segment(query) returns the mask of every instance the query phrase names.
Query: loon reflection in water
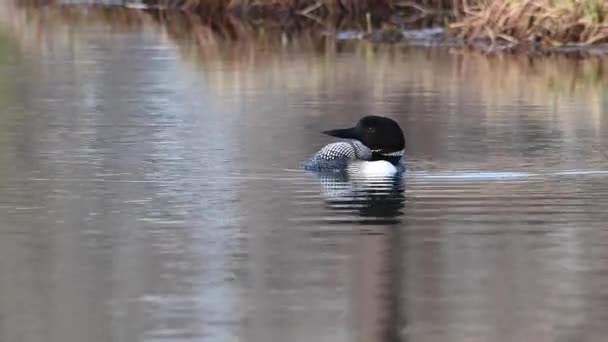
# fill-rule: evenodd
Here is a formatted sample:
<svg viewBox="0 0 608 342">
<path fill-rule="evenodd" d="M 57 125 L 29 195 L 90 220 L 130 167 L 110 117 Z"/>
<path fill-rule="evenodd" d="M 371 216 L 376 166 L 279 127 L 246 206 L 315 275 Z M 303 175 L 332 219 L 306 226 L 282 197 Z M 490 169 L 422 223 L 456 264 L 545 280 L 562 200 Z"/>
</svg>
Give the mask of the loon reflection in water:
<svg viewBox="0 0 608 342">
<path fill-rule="evenodd" d="M 332 225 L 343 225 L 347 227 L 347 232 L 353 232 L 355 249 L 350 270 L 357 281 L 353 281 L 351 299 L 353 306 L 352 314 L 357 324 L 357 334 L 365 341 L 407 341 L 408 316 L 404 310 L 404 279 L 406 260 L 404 250 L 406 228 L 402 222 L 403 212 L 405 205 L 405 177 L 396 176 L 371 178 L 361 177 L 351 177 L 345 172 L 313 172 L 321 184 L 321 192 L 327 206 L 334 215 L 320 223 Z M 332 234 L 331 230 L 319 229 L 319 234 Z M 361 230 L 351 228 L 359 225 Z"/>
<path fill-rule="evenodd" d="M 363 178 L 351 177 L 345 172 L 314 172 L 320 183 L 323 197 L 328 208 L 339 216 L 330 222 L 335 223 L 380 224 L 400 223 L 405 199 L 405 179 L 399 176 L 371 178 Z"/>
</svg>

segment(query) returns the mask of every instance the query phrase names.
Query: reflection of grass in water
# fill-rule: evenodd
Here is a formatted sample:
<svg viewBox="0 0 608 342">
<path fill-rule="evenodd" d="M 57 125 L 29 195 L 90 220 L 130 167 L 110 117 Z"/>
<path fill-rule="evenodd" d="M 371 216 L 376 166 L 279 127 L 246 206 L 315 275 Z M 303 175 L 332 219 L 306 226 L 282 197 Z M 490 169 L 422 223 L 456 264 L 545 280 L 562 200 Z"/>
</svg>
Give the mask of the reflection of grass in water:
<svg viewBox="0 0 608 342">
<path fill-rule="evenodd" d="M 5 130 L 12 130 L 11 125 L 15 122 L 15 118 L 20 116 L 21 114 L 15 107 L 17 95 L 20 93 L 15 82 L 14 67 L 16 61 L 19 56 L 17 44 L 0 28 L 0 121 L 0 126 Z M 14 156 L 16 155 L 12 153 L 0 153 L 0 179 L 6 177 L 5 171 L 11 169 L 10 166 L 15 166 Z M 13 144 L 11 134 L 0 136 L 0 140 L 3 145 L 8 145 Z"/>
<path fill-rule="evenodd" d="M 563 56 L 556 56 L 533 58 L 525 56 L 513 56 L 491 57 L 473 54 L 468 57 L 474 59 L 481 80 L 486 80 L 483 88 L 490 89 L 500 89 L 504 90 L 510 87 L 503 87 L 509 84 L 519 83 L 527 85 L 522 91 L 533 97 L 537 94 L 540 99 L 548 94 L 582 95 L 593 89 L 602 88 L 607 82 L 606 76 L 603 72 L 606 63 L 604 59 L 598 58 L 591 58 L 584 60 L 580 60 Z"/>
<path fill-rule="evenodd" d="M 9 39 L 9 36 L 2 31 L 0 31 L 0 64 L 6 64 L 15 58 L 15 46 L 14 42 Z"/>
<path fill-rule="evenodd" d="M 539 58 L 530 58 L 523 56 L 504 56 L 497 58 L 489 58 L 484 55 L 468 56 L 468 63 L 475 67 L 468 72 L 472 73 L 462 84 L 475 84 L 475 90 L 484 102 L 488 104 L 486 111 L 488 117 L 504 115 L 497 112 L 504 110 L 515 110 L 520 104 L 512 105 L 519 101 L 528 106 L 540 106 L 549 108 L 565 127 L 577 127 L 578 113 L 582 116 L 592 115 L 598 128 L 602 123 L 602 118 L 604 110 L 604 104 L 603 100 L 608 79 L 603 71 L 606 66 L 606 61 L 600 58 L 580 60 L 559 56 Z M 531 118 L 537 115 L 546 115 L 545 111 L 537 111 L 532 110 L 520 113 L 513 112 L 514 117 L 521 114 Z"/>
<path fill-rule="evenodd" d="M 121 30 L 127 30 L 136 27 L 140 27 L 149 16 L 143 12 L 113 7 L 88 7 L 67 6 L 63 7 L 52 7 L 42 12 L 40 10 L 29 8 L 14 10 L 19 12 L 26 13 L 30 20 L 27 24 L 38 25 L 61 25 L 80 26 L 99 24 L 108 25 L 114 29 Z"/>
<path fill-rule="evenodd" d="M 45 35 L 46 31 L 52 31 L 56 33 L 59 29 L 68 30 L 74 30 L 79 27 L 98 25 L 103 25 L 117 31 L 128 30 L 142 26 L 146 21 L 150 20 L 150 16 L 144 12 L 115 7 L 86 7 L 72 6 L 50 7 L 43 10 L 32 7 L 16 7 L 9 2 L 0 2 L 0 28 L 3 28 L 13 36 L 17 37 L 23 42 L 23 38 L 38 40 Z"/>
<path fill-rule="evenodd" d="M 5 106 L 7 101 L 11 96 L 12 90 L 9 86 L 9 82 L 11 82 L 12 78 L 8 76 L 8 72 L 2 69 L 7 68 L 14 62 L 17 57 L 17 47 L 14 41 L 10 40 L 8 35 L 1 31 L 0 32 L 0 74 L 4 76 L 0 78 L 0 108 Z"/>
</svg>

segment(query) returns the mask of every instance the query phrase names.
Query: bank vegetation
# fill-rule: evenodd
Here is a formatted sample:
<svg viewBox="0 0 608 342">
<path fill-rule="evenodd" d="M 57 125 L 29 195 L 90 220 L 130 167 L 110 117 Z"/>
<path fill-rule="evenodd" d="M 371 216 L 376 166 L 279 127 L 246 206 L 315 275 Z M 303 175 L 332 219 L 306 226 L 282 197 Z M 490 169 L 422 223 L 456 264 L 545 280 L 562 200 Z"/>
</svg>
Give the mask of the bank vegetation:
<svg viewBox="0 0 608 342">
<path fill-rule="evenodd" d="M 398 31 L 418 27 L 439 26 L 445 28 L 446 37 L 456 38 L 465 44 L 507 48 L 530 47 L 537 49 L 568 47 L 608 46 L 608 1 L 602 0 L 123 0 L 122 5 L 134 9 L 186 12 L 203 17 L 228 15 L 257 20 L 272 19 L 283 23 L 302 19 L 325 25 L 348 18 L 363 22 L 361 29 L 369 31 Z M 21 0 L 30 3 L 53 5 L 72 4 L 79 1 L 45 0 Z M 104 0 L 92 2 L 99 4 Z"/>
</svg>

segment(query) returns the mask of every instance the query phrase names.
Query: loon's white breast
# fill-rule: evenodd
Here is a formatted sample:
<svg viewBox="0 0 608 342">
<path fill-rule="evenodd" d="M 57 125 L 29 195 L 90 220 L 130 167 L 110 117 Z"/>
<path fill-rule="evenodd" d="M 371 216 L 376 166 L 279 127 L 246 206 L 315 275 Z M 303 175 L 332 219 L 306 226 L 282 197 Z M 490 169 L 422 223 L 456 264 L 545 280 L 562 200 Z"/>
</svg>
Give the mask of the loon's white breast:
<svg viewBox="0 0 608 342">
<path fill-rule="evenodd" d="M 348 166 L 347 171 L 351 174 L 359 175 L 363 177 L 382 177 L 393 176 L 399 172 L 398 168 L 390 162 L 384 160 L 370 161 L 362 161 L 359 160 L 351 162 Z"/>
</svg>

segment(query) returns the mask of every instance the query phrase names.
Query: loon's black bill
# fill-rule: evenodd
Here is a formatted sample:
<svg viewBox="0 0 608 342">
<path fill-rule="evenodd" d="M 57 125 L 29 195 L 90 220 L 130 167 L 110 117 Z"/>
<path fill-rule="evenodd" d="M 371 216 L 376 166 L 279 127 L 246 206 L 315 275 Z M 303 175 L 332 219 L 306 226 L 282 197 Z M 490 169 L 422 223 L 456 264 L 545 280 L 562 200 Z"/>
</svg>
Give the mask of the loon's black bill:
<svg viewBox="0 0 608 342">
<path fill-rule="evenodd" d="M 341 129 L 335 129 L 322 132 L 327 135 L 340 138 L 351 139 L 357 139 L 359 138 L 355 128 L 351 128 Z"/>
</svg>

